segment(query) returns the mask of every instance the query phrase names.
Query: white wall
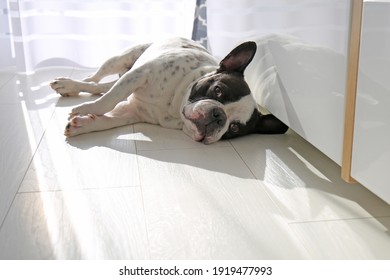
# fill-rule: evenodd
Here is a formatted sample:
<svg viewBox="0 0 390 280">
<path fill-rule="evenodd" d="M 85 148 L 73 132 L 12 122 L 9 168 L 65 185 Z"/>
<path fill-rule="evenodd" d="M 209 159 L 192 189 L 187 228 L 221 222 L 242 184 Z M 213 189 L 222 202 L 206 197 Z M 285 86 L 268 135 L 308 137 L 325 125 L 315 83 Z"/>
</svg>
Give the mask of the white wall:
<svg viewBox="0 0 390 280">
<path fill-rule="evenodd" d="M 352 163 L 352 177 L 357 180 L 389 203 L 390 203 L 390 184 L 387 176 L 390 169 L 390 57 L 390 5 L 389 1 L 372 1 L 364 3 L 358 79 L 357 98 Z"/>
</svg>

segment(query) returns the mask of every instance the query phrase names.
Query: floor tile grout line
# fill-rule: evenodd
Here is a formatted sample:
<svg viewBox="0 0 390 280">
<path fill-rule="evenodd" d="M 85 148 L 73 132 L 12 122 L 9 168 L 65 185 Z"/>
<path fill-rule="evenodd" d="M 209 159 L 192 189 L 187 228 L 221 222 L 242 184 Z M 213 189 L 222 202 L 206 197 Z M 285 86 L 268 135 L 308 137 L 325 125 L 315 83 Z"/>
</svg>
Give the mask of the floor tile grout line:
<svg viewBox="0 0 390 280">
<path fill-rule="evenodd" d="M 140 187 L 141 196 L 141 200 L 144 224 L 146 234 L 147 252 L 149 260 L 151 257 L 151 252 L 150 247 L 151 249 L 150 242 L 150 234 L 147 220 L 145 202 L 144 189 L 141 180 L 139 164 L 139 156 L 141 156 L 139 152 L 143 150 L 139 150 L 139 148 L 137 144 L 138 141 L 134 140 L 135 149 L 135 153 L 137 166 L 137 174 Z M 132 134 L 138 133 L 135 126 L 137 124 L 132 124 Z"/>
<path fill-rule="evenodd" d="M 240 158 L 241 160 L 245 165 L 252 175 L 254 180 L 255 178 L 256 180 L 261 182 L 261 180 L 257 178 L 255 174 L 254 174 L 252 170 L 248 165 L 247 163 L 242 156 L 238 151 L 234 145 L 234 143 L 233 145 L 229 139 L 230 146 L 231 145 L 236 153 Z"/>
<path fill-rule="evenodd" d="M 279 212 L 280 217 L 281 217 L 286 224 L 287 225 L 289 225 L 288 219 L 283 215 L 283 212 L 279 205 L 277 204 L 269 193 L 266 186 L 262 180 L 256 176 L 250 167 L 240 153 L 236 148 L 234 144 L 229 141 L 231 144 L 231 145 L 239 156 L 249 170 L 255 179 L 259 182 L 263 188 L 268 198 L 276 208 Z"/>
<path fill-rule="evenodd" d="M 140 184 L 141 200 L 142 198 L 141 204 L 142 202 L 142 208 L 144 224 L 146 232 L 147 249 L 148 255 L 149 260 L 151 255 L 150 247 L 151 249 L 150 242 L 150 233 L 147 220 L 145 203 L 144 196 L 144 190 L 142 184 Z"/>
<path fill-rule="evenodd" d="M 22 193 L 24 192 L 20 192 L 20 189 L 29 169 L 30 169 L 31 165 L 33 162 L 37 152 L 46 133 L 47 129 L 49 125 L 52 121 L 56 111 L 58 100 L 57 101 L 57 102 L 53 109 L 52 113 L 48 121 L 46 126 L 44 128 L 41 136 L 34 150 L 32 153 L 30 160 L 22 177 L 18 183 L 17 191 L 16 191 L 8 208 L 5 214 L 3 219 L 0 223 L 0 232 L 11 210 L 12 206 L 13 205 L 18 194 Z M 18 75 L 17 74 L 16 72 L 4 85 L 5 85 L 11 80 Z M 72 74 L 74 69 L 75 68 L 72 68 Z"/>
<path fill-rule="evenodd" d="M 390 215 L 383 215 L 379 216 L 363 217 L 359 217 L 341 218 L 337 219 L 321 220 L 306 221 L 302 221 L 288 222 L 288 225 L 297 225 L 302 224 L 319 223 L 330 222 L 349 221 L 358 220 L 377 219 L 386 218 L 390 218 Z"/>
<path fill-rule="evenodd" d="M 262 180 L 258 178 L 257 177 L 242 156 L 238 151 L 234 145 L 231 141 L 229 141 L 231 145 L 236 152 L 249 170 L 255 179 L 259 182 L 260 182 L 264 190 L 266 195 L 271 202 L 279 212 L 279 214 L 282 218 L 286 225 L 289 226 L 288 220 L 284 217 L 283 212 L 280 208 L 277 203 L 275 203 L 273 199 L 268 192 Z M 298 240 L 302 245 L 304 245 L 299 239 L 297 235 L 293 232 L 291 232 Z M 309 255 L 310 255 L 308 251 L 306 250 Z"/>
<path fill-rule="evenodd" d="M 149 239 L 150 234 L 147 220 L 145 203 L 145 199 L 143 185 L 141 181 L 140 171 L 139 164 L 139 156 L 140 156 L 137 145 L 137 141 L 134 141 L 135 148 L 136 154 L 137 172 L 141 195 L 141 199 L 144 224 L 146 232 L 147 251 L 149 260 L 151 257 L 151 252 L 150 247 L 151 249 L 150 242 L 150 237 Z M 133 128 L 132 132 L 135 133 L 135 127 L 133 123 L 132 128 Z"/>
<path fill-rule="evenodd" d="M 231 145 L 227 145 L 225 146 L 217 146 L 209 147 L 211 146 L 205 147 L 202 146 L 198 147 L 187 147 L 169 148 L 159 148 L 153 149 L 155 148 L 147 149 L 140 149 L 136 151 L 138 152 L 145 152 L 164 151 L 168 151 L 189 150 L 193 150 L 200 149 L 198 150 L 205 149 L 209 149 L 228 148 L 232 148 L 232 146 Z M 137 142 L 137 140 L 133 140 L 136 142 Z"/>
<path fill-rule="evenodd" d="M 137 140 L 134 140 L 135 149 L 135 153 L 137 157 L 138 155 L 138 150 L 139 152 L 137 144 Z M 136 133 L 135 130 L 135 124 L 132 124 L 130 125 L 132 129 L 131 135 L 132 134 L 134 135 Z M 137 159 L 137 169 L 138 167 L 138 157 Z"/>
<path fill-rule="evenodd" d="M 20 192 L 19 191 L 26 176 L 29 169 L 30 169 L 31 165 L 33 162 L 39 147 L 46 133 L 47 125 L 44 129 L 42 134 L 36 146 L 34 151 L 33 151 L 29 162 L 24 172 L 22 177 L 18 183 L 17 191 L 15 193 L 3 219 L 0 224 L 0 232 L 7 218 L 17 196 Z M 55 112 L 55 108 L 52 113 L 48 122 L 48 125 L 52 120 Z"/>
<path fill-rule="evenodd" d="M 0 90 L 6 86 L 13 78 L 17 76 L 17 73 L 13 73 L 15 74 L 11 75 L 11 77 L 4 82 L 0 87 Z"/>
<path fill-rule="evenodd" d="M 124 186 L 114 186 L 106 187 L 86 188 L 81 188 L 63 189 L 43 190 L 38 190 L 26 191 L 18 192 L 18 194 L 37 194 L 50 193 L 54 193 L 59 192 L 57 193 L 66 192 L 73 192 L 92 191 L 96 191 L 115 190 L 124 189 L 141 188 L 141 185 L 128 185 Z"/>
<path fill-rule="evenodd" d="M 329 222 L 335 222 L 364 220 L 373 219 L 377 220 L 381 218 L 390 218 L 390 216 L 378 216 L 376 217 L 361 217 L 338 219 L 323 220 L 313 221 L 292 222 L 290 222 L 286 221 L 286 218 L 284 218 L 290 231 L 290 234 L 296 238 L 301 245 L 306 251 L 310 259 L 315 259 L 312 252 L 311 251 L 307 246 L 306 242 L 300 238 L 303 237 L 291 227 L 295 225 L 321 224 Z"/>
</svg>

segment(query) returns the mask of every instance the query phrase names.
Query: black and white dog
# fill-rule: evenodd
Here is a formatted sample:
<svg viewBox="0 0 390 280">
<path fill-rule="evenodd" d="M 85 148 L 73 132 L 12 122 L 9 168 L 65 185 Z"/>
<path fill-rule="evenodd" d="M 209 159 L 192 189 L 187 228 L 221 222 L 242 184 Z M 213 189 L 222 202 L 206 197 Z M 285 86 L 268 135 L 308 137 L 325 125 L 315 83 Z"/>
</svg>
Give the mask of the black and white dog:
<svg viewBox="0 0 390 280">
<path fill-rule="evenodd" d="M 226 139 L 253 133 L 277 134 L 286 132 L 288 127 L 271 114 L 263 115 L 258 111 L 256 103 L 247 84 L 244 80 L 244 71 L 255 55 L 257 45 L 253 42 L 246 42 L 236 47 L 219 63 L 201 46 L 190 40 L 179 38 L 157 43 L 136 45 L 121 55 L 110 58 L 100 67 L 96 73 L 81 81 L 77 81 L 66 78 L 58 78 L 51 82 L 51 87 L 62 96 L 72 96 L 84 92 L 103 95 L 95 101 L 82 104 L 72 109 L 65 131 L 67 137 L 140 122 L 158 124 L 165 128 L 181 129 L 193 139 L 208 144 L 218 141 L 222 138 Z M 101 79 L 111 74 L 119 74 L 120 78 L 115 82 L 100 83 Z"/>
</svg>

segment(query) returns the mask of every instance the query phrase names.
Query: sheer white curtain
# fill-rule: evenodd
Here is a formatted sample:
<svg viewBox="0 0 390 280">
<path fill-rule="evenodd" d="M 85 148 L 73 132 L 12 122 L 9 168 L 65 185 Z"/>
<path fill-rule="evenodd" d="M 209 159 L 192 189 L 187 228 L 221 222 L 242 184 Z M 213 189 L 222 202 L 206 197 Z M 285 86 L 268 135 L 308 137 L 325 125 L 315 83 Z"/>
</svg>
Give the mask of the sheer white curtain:
<svg viewBox="0 0 390 280">
<path fill-rule="evenodd" d="M 85 67 L 97 67 L 103 60 L 135 43 L 148 41 L 175 36 L 183 36 L 191 39 L 196 0 L 63 0 L 0 0 L 0 68 L 16 65 L 17 71 L 28 72 L 40 67 L 63 65 Z"/>
<path fill-rule="evenodd" d="M 207 26 L 209 41 L 209 47 L 216 56 L 220 57 L 224 55 L 236 44 L 246 39 L 263 36 L 269 34 L 282 34 L 294 36 L 310 44 L 325 46 L 339 52 L 346 53 L 348 42 L 345 37 L 348 32 L 349 18 L 345 16 L 348 12 L 351 0 L 245 0 L 224 0 L 221 6 L 221 0 L 207 0 Z"/>
</svg>

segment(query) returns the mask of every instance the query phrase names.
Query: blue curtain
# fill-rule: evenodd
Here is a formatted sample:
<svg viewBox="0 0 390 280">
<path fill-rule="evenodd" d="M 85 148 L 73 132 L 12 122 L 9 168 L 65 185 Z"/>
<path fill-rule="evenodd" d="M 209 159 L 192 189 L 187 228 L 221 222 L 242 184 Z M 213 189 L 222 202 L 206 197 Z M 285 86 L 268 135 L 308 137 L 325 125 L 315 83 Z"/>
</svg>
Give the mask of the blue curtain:
<svg viewBox="0 0 390 280">
<path fill-rule="evenodd" d="M 194 19 L 193 31 L 192 35 L 192 39 L 198 42 L 204 46 L 206 48 L 208 47 L 207 36 L 207 0 L 196 0 L 196 9 Z"/>
</svg>

